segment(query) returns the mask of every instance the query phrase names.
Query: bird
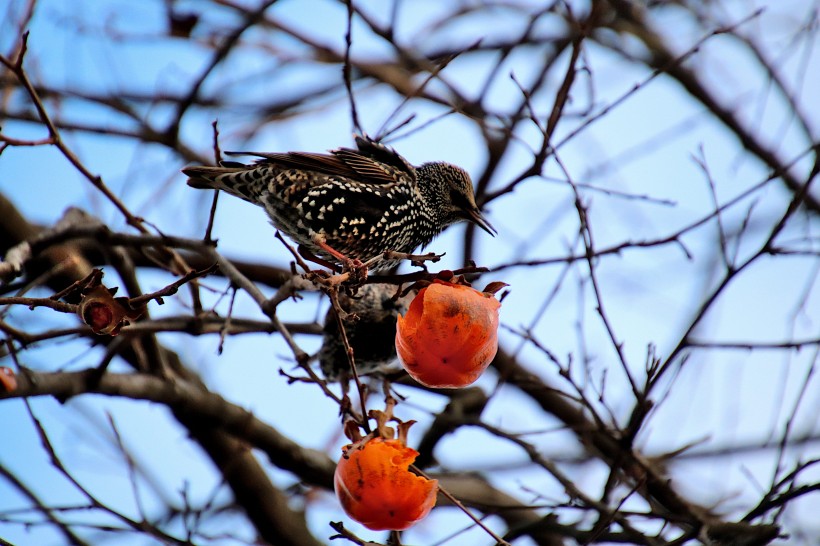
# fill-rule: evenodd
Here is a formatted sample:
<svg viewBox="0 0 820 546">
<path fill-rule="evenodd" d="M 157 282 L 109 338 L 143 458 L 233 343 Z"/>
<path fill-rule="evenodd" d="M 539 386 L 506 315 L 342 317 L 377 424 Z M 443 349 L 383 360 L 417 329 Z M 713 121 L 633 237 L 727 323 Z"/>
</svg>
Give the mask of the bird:
<svg viewBox="0 0 820 546">
<path fill-rule="evenodd" d="M 251 164 L 223 160 L 219 166 L 189 166 L 181 171 L 188 176 L 188 185 L 197 189 L 217 189 L 264 208 L 275 228 L 289 236 L 302 249 L 332 264 L 344 265 L 346 260 L 372 263 L 371 268 L 376 271 L 389 269 L 400 261 L 380 258 L 387 252 L 408 253 L 426 245 L 447 227 L 461 221 L 471 222 L 494 237 L 498 233 L 486 219 L 477 205 L 471 178 L 464 169 L 445 162 L 429 162 L 415 167 L 393 149 L 365 135 L 354 135 L 357 148 L 338 148 L 326 154 L 306 152 L 269 153 L 249 152 L 227 152 L 230 156 L 244 155 L 259 158 Z"/>
<path fill-rule="evenodd" d="M 403 295 L 397 294 L 398 286 L 384 283 L 368 283 L 359 288 L 356 295 L 352 296 L 344 292 L 339 292 L 338 299 L 341 309 L 349 315 L 355 315 L 355 320 L 345 320 L 343 324 L 349 345 L 352 349 L 358 375 L 388 374 L 402 370 L 398 363 L 395 343 L 397 316 L 406 314 L 416 293 L 414 289 Z M 352 375 L 346 349 L 339 330 L 335 310 L 329 309 L 324 320 L 322 343 L 317 355 L 321 371 L 328 381 L 346 382 Z"/>
</svg>

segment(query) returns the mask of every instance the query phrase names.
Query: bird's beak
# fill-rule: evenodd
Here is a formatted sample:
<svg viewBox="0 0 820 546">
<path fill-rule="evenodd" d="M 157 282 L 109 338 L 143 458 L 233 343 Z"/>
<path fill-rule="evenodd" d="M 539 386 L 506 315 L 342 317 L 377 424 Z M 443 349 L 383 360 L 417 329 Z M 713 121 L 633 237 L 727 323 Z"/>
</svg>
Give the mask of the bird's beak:
<svg viewBox="0 0 820 546">
<path fill-rule="evenodd" d="M 497 235 L 497 230 L 485 219 L 480 210 L 476 209 L 468 211 L 467 216 L 468 216 L 468 220 L 474 223 L 492 236 Z"/>
</svg>

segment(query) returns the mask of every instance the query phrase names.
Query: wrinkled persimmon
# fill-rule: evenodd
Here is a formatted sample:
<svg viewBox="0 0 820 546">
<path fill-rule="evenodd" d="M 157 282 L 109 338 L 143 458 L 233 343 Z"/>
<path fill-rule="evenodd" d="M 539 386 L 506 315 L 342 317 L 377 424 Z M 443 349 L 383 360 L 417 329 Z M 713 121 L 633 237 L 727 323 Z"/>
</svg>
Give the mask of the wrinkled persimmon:
<svg viewBox="0 0 820 546">
<path fill-rule="evenodd" d="M 17 380 L 14 373 L 12 369 L 7 367 L 0 367 L 0 392 L 12 392 L 16 390 L 18 385 Z"/>
<path fill-rule="evenodd" d="M 439 482 L 411 473 L 408 468 L 418 455 L 417 451 L 404 445 L 400 440 L 372 438 L 362 446 L 350 445 L 343 448 L 344 454 L 337 464 L 334 479 L 335 491 L 345 512 L 352 518 L 372 530 L 405 530 L 426 516 L 435 505 Z"/>
<path fill-rule="evenodd" d="M 144 305 L 133 308 L 128 297 L 113 297 L 118 289 L 114 288 L 110 289 L 101 283 L 104 272 L 94 269 L 87 284 L 82 290 L 82 297 L 77 310 L 79 316 L 92 330 L 95 334 L 102 335 L 116 336 L 122 327 L 139 318 L 144 312 Z"/>
<path fill-rule="evenodd" d="M 477 380 L 495 356 L 498 346 L 497 332 L 499 320 L 498 311 L 501 303 L 490 294 L 481 292 L 470 287 L 437 280 L 417 293 L 405 316 L 398 316 L 396 340 L 397 353 L 405 369 L 415 380 L 429 387 L 442 388 L 455 388 L 467 386 Z"/>
</svg>

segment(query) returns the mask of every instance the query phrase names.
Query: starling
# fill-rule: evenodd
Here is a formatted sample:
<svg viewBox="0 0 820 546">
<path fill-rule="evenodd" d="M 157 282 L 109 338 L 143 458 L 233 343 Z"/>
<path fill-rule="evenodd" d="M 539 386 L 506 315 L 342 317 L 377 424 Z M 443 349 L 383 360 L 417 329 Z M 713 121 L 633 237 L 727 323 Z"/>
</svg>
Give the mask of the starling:
<svg viewBox="0 0 820 546">
<path fill-rule="evenodd" d="M 343 322 L 350 347 L 353 349 L 354 358 L 358 374 L 365 375 L 376 373 L 387 373 L 400 370 L 398 365 L 395 344 L 397 315 L 406 313 L 417 292 L 413 291 L 401 297 L 395 298 L 397 286 L 383 283 L 370 283 L 359 288 L 355 297 L 342 292 L 339 293 L 339 305 L 345 312 L 356 315 L 356 320 Z M 348 359 L 342 338 L 339 334 L 338 323 L 334 312 L 331 308 L 326 315 L 323 330 L 322 345 L 318 353 L 320 367 L 326 379 L 333 381 L 345 381 L 351 376 Z"/>
<path fill-rule="evenodd" d="M 446 227 L 460 221 L 470 221 L 492 235 L 496 232 L 476 205 L 471 179 L 464 169 L 442 162 L 432 162 L 414 167 L 394 150 L 365 136 L 356 135 L 357 149 L 341 148 L 325 154 L 299 152 L 275 153 L 232 152 L 227 155 L 250 155 L 262 158 L 250 165 L 234 162 L 222 162 L 220 167 L 196 166 L 183 169 L 190 187 L 218 189 L 263 207 L 269 216 L 273 225 L 311 253 L 330 262 L 341 263 L 343 258 L 365 262 L 376 258 L 373 269 L 385 269 L 395 265 L 395 261 L 377 259 L 387 251 L 409 253 L 427 244 Z"/>
</svg>

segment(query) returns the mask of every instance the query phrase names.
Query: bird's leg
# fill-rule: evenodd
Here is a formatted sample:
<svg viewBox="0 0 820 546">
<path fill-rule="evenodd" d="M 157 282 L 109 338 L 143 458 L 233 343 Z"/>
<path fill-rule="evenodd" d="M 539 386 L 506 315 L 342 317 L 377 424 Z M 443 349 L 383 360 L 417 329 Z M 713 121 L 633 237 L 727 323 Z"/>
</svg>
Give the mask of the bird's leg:
<svg viewBox="0 0 820 546">
<path fill-rule="evenodd" d="M 337 259 L 342 265 L 342 270 L 341 275 L 337 275 L 338 280 L 335 282 L 330 278 L 332 284 L 348 281 L 355 286 L 362 284 L 366 281 L 368 274 L 368 265 L 357 259 L 351 259 L 328 245 L 324 237 L 320 235 L 316 235 L 313 240 L 314 243 L 330 255 Z M 333 271 L 338 271 L 335 267 Z"/>
<path fill-rule="evenodd" d="M 297 248 L 298 251 L 301 256 L 308 261 L 321 265 L 328 268 L 337 273 L 340 272 L 339 267 L 334 263 L 316 256 L 310 249 L 305 246 L 300 244 Z"/>
</svg>

